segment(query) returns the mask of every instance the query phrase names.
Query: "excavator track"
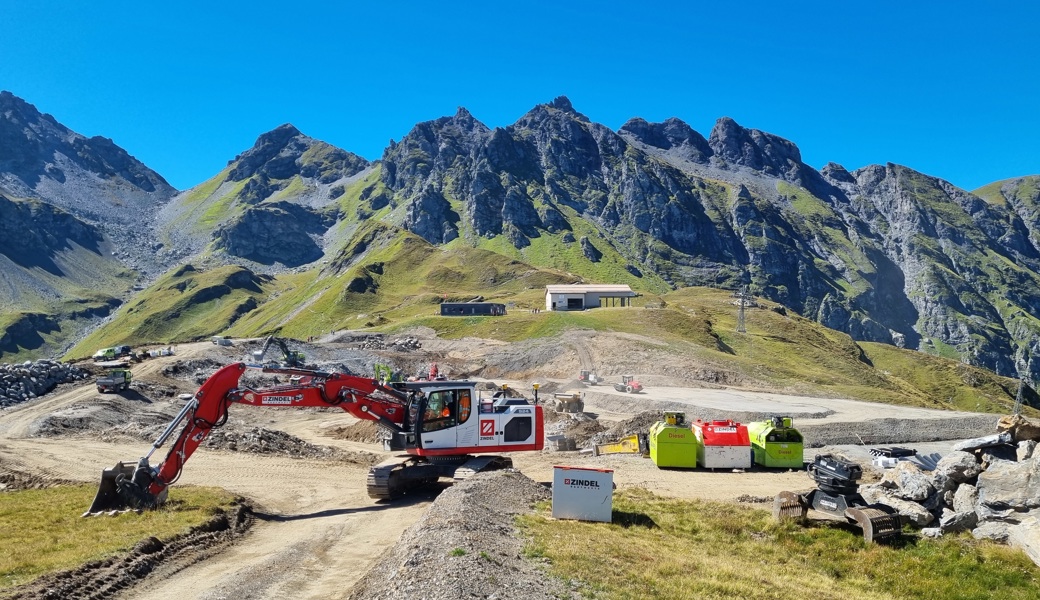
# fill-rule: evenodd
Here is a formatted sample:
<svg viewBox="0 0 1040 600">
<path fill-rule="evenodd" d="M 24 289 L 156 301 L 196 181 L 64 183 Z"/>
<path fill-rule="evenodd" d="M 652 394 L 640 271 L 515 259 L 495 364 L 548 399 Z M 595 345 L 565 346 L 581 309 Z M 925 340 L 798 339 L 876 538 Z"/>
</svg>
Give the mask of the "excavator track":
<svg viewBox="0 0 1040 600">
<path fill-rule="evenodd" d="M 367 492 L 371 498 L 379 500 L 391 500 L 437 481 L 438 477 L 437 467 L 414 457 L 410 457 L 406 460 L 394 459 L 383 462 L 370 468 L 367 479 Z"/>
<path fill-rule="evenodd" d="M 367 479 L 367 492 L 371 498 L 379 500 L 391 500 L 437 481 L 439 477 L 450 477 L 459 482 L 479 472 L 495 470 L 512 467 L 512 459 L 500 456 L 454 456 L 427 458 L 408 457 L 405 461 L 398 458 L 386 461 L 370 468 Z"/>
</svg>

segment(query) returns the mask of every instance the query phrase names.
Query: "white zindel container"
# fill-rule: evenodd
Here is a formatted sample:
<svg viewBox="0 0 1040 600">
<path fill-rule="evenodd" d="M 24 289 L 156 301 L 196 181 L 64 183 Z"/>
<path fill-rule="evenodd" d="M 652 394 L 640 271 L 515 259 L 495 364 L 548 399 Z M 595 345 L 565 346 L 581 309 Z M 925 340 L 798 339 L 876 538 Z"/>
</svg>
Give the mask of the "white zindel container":
<svg viewBox="0 0 1040 600">
<path fill-rule="evenodd" d="M 555 466 L 552 490 L 552 514 L 554 518 L 589 521 L 612 522 L 613 469 Z"/>
</svg>

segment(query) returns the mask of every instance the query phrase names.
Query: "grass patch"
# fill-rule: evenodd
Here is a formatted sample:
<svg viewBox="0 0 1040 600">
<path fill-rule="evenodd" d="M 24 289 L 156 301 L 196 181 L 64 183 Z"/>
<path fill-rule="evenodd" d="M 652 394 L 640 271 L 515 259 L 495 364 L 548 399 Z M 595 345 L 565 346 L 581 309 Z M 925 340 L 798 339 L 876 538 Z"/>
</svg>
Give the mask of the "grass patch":
<svg viewBox="0 0 1040 600">
<path fill-rule="evenodd" d="M 700 599 L 745 598 L 785 600 L 809 597 L 840 597 L 874 600 L 916 599 L 973 600 L 989 598 L 1035 599 L 1040 570 L 1020 551 L 965 537 L 947 537 L 940 540 L 909 538 L 894 546 L 865 544 L 859 531 L 833 524 L 815 524 L 804 528 L 793 523 L 776 523 L 768 512 L 732 504 L 664 499 L 644 490 L 632 489 L 614 495 L 614 524 L 551 520 L 549 507 L 543 504 L 535 514 L 519 516 L 519 525 L 528 538 L 525 555 L 549 560 L 551 573 L 583 582 L 586 597 L 601 599 Z"/>
<path fill-rule="evenodd" d="M 129 513 L 111 517 L 80 518 L 82 513 L 90 504 L 98 487 L 90 485 L 79 485 L 0 493 L 0 580 L 0 590 L 27 583 L 44 574 L 75 568 L 85 563 L 110 557 L 129 550 L 140 541 L 151 536 L 163 539 L 185 532 L 187 528 L 204 523 L 222 510 L 230 508 L 234 497 L 223 490 L 186 486 L 178 488 L 177 498 L 166 503 L 161 509 L 137 514 Z"/>
</svg>

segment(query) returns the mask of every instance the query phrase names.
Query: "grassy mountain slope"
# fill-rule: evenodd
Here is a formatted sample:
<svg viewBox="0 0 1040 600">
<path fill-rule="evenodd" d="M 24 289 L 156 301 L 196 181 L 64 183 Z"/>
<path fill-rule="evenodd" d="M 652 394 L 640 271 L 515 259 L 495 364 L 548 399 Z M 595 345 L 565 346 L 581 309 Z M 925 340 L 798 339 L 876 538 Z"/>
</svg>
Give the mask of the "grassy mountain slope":
<svg viewBox="0 0 1040 600">
<path fill-rule="evenodd" d="M 42 202 L 0 196 L 0 354 L 5 362 L 58 352 L 92 320 L 109 314 L 133 285 L 137 275 L 112 256 L 111 246 L 99 231 L 62 210 Z"/>
<path fill-rule="evenodd" d="M 573 282 L 574 278 L 561 273 L 535 268 L 495 253 L 463 246 L 458 248 L 436 247 L 405 231 L 371 220 L 362 225 L 352 240 L 330 262 L 322 272 L 313 271 L 295 276 L 292 290 L 280 295 L 239 321 L 230 331 L 234 334 L 251 336 L 276 329 L 285 335 L 303 338 L 337 329 L 367 327 L 437 314 L 440 301 L 466 301 L 481 295 L 487 301 L 512 302 L 530 295 L 528 302 L 541 299 L 545 284 Z"/>
<path fill-rule="evenodd" d="M 117 311 L 112 321 L 95 330 L 68 353 L 67 358 L 81 358 L 89 356 L 98 348 L 119 344 L 135 345 L 192 341 L 222 332 L 242 315 L 256 308 L 272 291 L 273 283 L 269 277 L 255 274 L 240 266 L 227 266 L 201 272 L 190 265 L 183 265 L 162 277 Z"/>
</svg>

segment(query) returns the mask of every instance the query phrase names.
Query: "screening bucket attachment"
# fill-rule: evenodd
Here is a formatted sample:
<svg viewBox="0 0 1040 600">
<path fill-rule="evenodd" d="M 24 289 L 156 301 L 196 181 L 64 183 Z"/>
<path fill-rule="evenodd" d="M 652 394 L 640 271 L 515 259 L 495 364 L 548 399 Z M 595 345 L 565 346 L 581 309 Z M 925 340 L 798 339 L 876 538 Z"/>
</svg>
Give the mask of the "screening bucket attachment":
<svg viewBox="0 0 1040 600">
<path fill-rule="evenodd" d="M 888 506 L 876 504 L 866 508 L 849 508 L 845 510 L 845 516 L 856 523 L 862 530 L 865 541 L 869 543 L 879 540 L 899 536 L 903 525 L 903 519 L 895 510 Z"/>
<path fill-rule="evenodd" d="M 788 491 L 782 491 L 774 498 L 773 511 L 774 518 L 778 520 L 787 519 L 803 519 L 807 516 L 808 506 L 804 497 L 800 494 Z"/>
</svg>

